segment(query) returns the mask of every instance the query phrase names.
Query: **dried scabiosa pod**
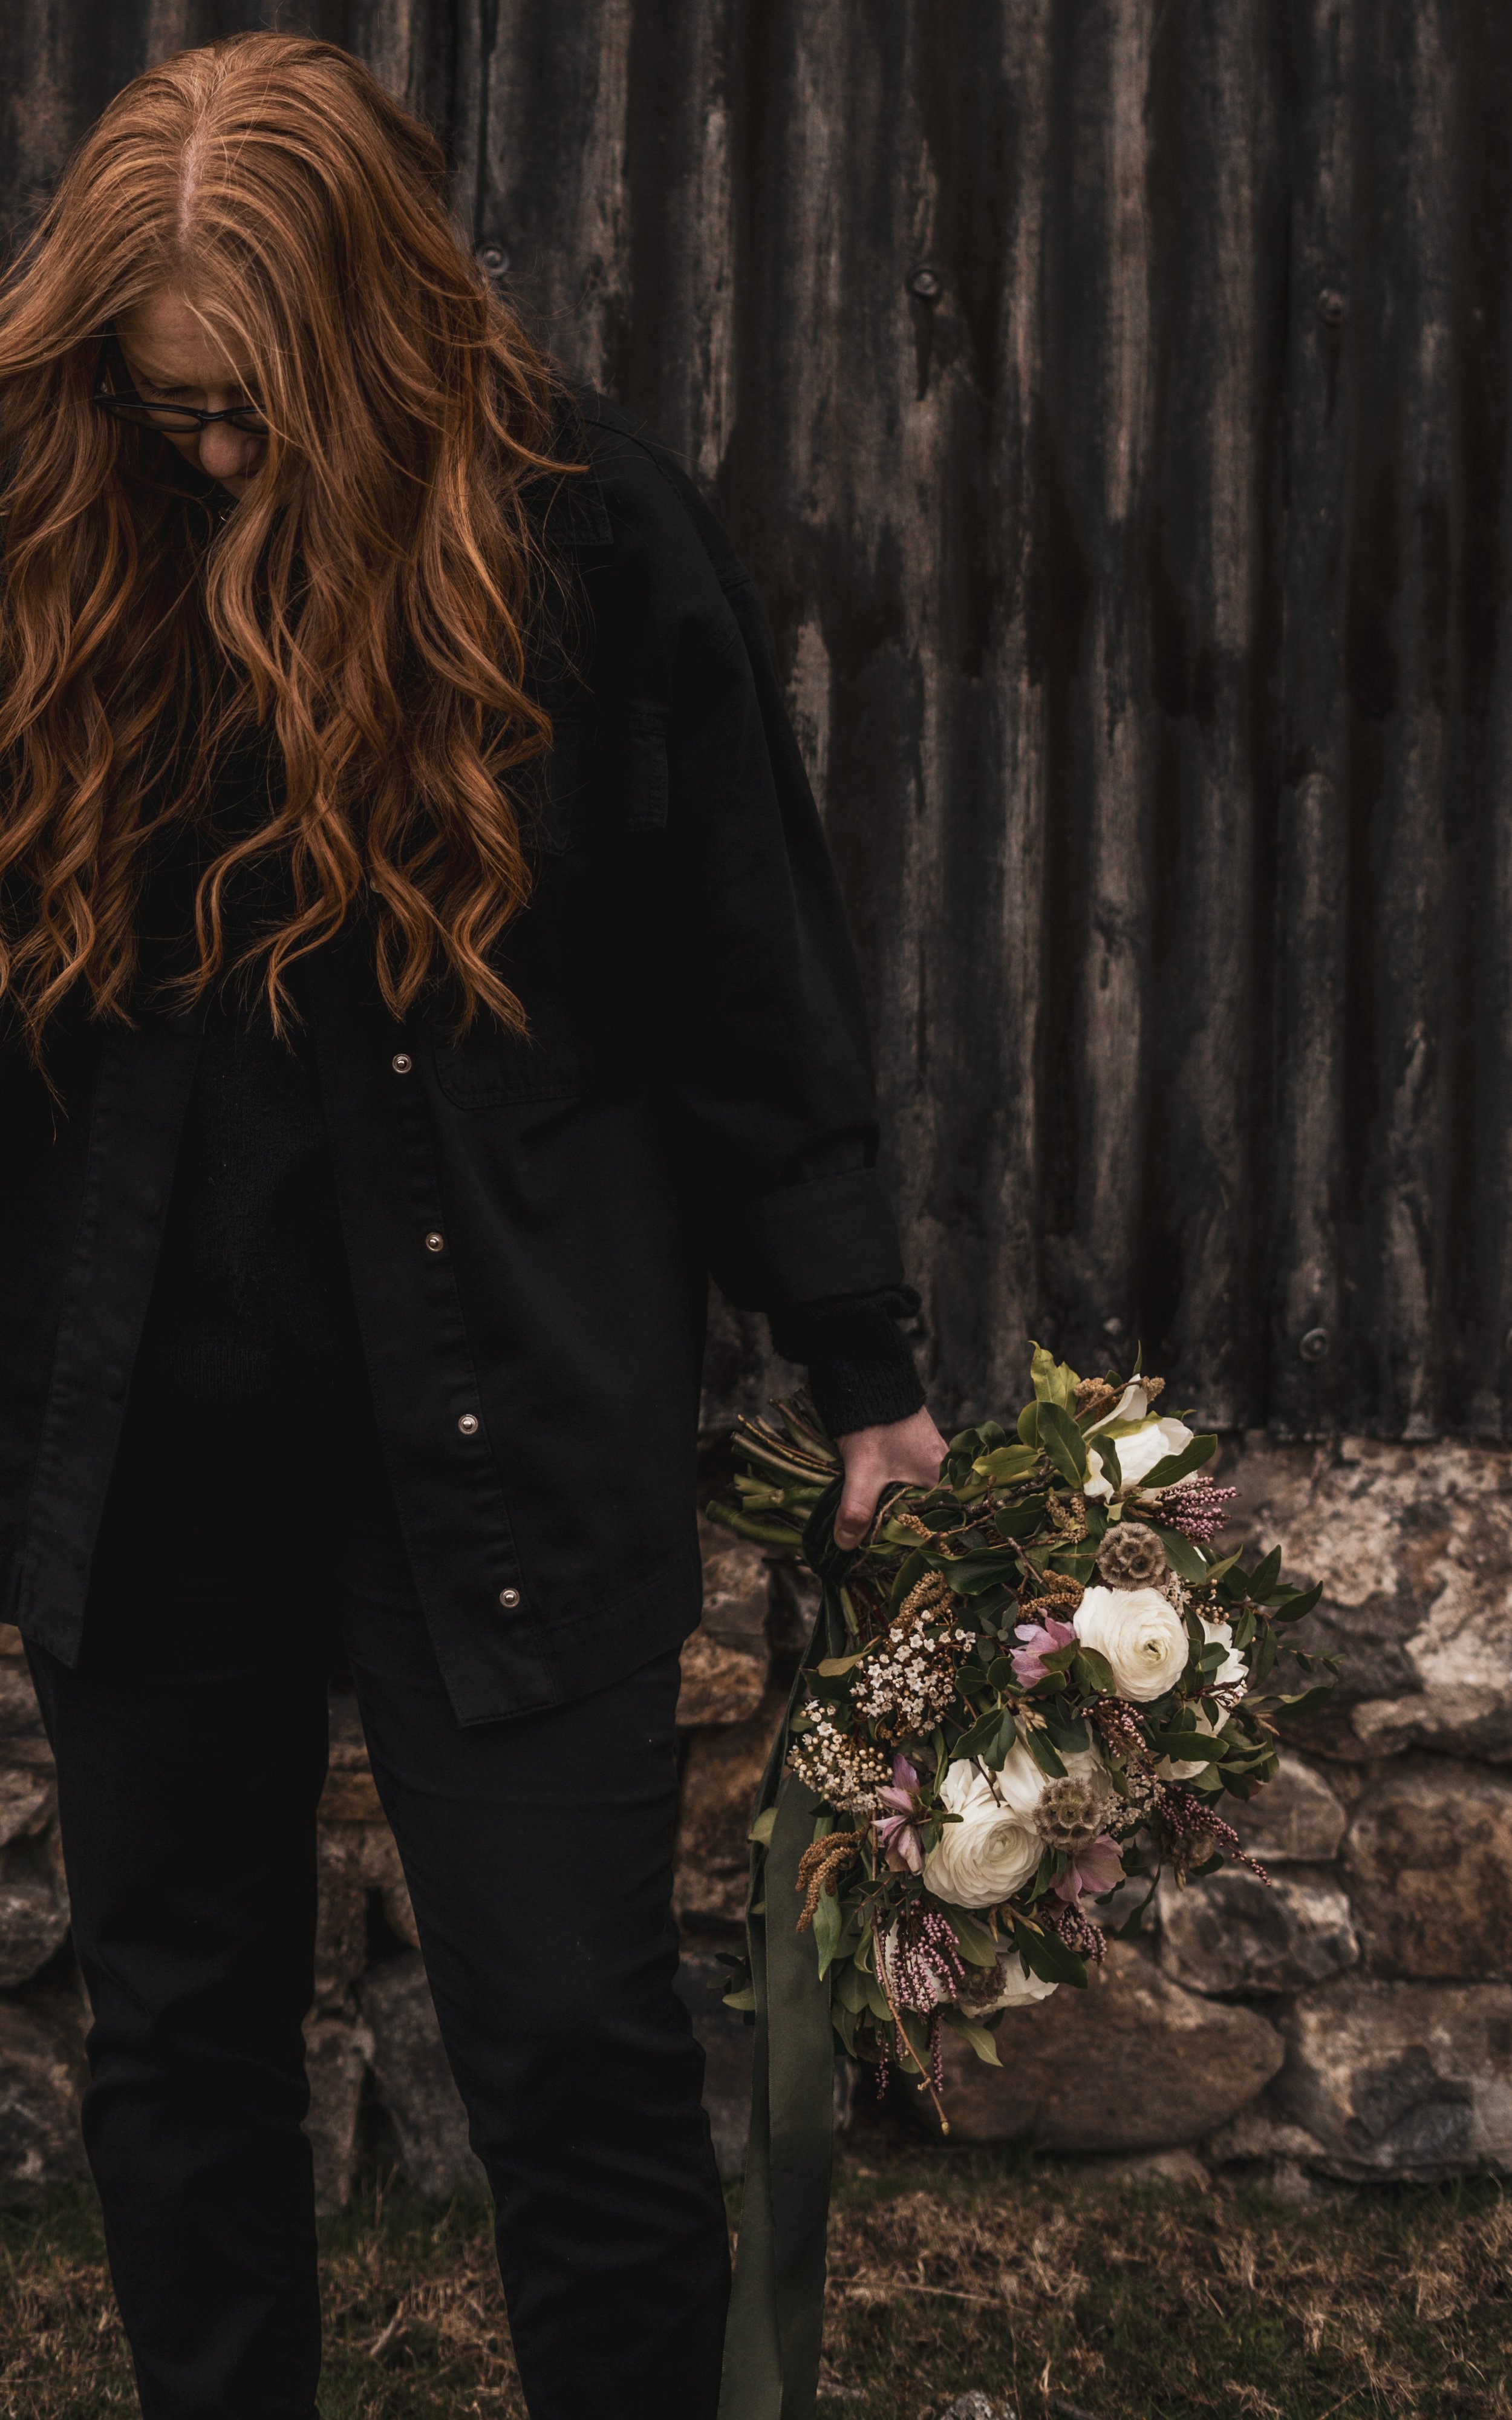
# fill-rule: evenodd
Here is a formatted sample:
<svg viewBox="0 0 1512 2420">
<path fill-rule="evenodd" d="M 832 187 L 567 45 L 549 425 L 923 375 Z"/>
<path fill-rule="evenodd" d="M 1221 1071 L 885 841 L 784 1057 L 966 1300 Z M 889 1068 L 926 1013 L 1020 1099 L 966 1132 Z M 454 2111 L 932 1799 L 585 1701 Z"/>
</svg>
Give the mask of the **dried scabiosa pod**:
<svg viewBox="0 0 1512 2420">
<path fill-rule="evenodd" d="M 1128 1590 L 1164 1586 L 1169 1567 L 1164 1544 L 1149 1526 L 1125 1519 L 1110 1528 L 1096 1555 L 1097 1578 L 1106 1587 Z"/>
<path fill-rule="evenodd" d="M 1034 1812 L 1035 1830 L 1047 1847 L 1072 1852 L 1088 1847 L 1103 1834 L 1114 1807 L 1116 1794 L 1104 1771 L 1089 1763 L 1088 1769 L 1047 1781 Z"/>
</svg>

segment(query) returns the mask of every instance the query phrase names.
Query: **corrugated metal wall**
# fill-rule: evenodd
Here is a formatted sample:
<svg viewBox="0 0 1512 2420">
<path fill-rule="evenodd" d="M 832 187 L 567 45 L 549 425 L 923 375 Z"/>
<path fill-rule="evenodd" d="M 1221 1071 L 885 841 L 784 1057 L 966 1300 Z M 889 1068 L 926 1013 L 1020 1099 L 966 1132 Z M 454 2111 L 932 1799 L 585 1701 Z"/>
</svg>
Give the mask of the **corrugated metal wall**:
<svg viewBox="0 0 1512 2420">
<path fill-rule="evenodd" d="M 1507 630 L 1507 363 L 1512 14 L 1493 0 L 374 0 L 278 14 L 356 48 L 447 132 L 475 237 L 567 362 L 647 414 L 706 482 L 763 582 L 869 971 L 895 1177 L 943 1415 L 1015 1400 L 1029 1332 L 1088 1362 L 1135 1337 L 1208 1420 L 1282 1429 L 1504 1433 L 1512 1324 Z M 26 0 L 0 37 L 0 170 L 21 212 L 108 93 L 150 57 L 268 13 L 162 0 Z M 761 1383 L 748 1335 L 723 1321 L 710 1369 L 714 1410 Z"/>
</svg>

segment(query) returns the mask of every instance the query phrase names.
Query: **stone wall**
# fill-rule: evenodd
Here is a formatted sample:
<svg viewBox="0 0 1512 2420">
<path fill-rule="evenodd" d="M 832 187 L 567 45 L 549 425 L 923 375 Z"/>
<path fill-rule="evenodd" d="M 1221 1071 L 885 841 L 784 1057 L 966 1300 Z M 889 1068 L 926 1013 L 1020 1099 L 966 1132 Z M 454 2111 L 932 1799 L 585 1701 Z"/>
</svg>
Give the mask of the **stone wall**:
<svg viewBox="0 0 1512 2420">
<path fill-rule="evenodd" d="M 1283 1545 L 1291 1574 L 1326 1583 L 1311 1643 L 1342 1655 L 1342 1685 L 1326 1714 L 1294 1729 L 1280 1780 L 1241 1821 L 1246 1842 L 1271 1871 L 1269 1887 L 1234 1869 L 1162 1894 L 1148 1940 L 1116 1947 L 1092 1983 L 1004 2020 L 1001 2071 L 952 2057 L 947 2098 L 957 2139 L 1026 2139 L 1052 2150 L 1263 2169 L 1304 2191 L 1308 2174 L 1365 2180 L 1512 2169 L 1512 1462 L 1504 1449 L 1367 1443 L 1279 1447 L 1255 1437 L 1229 1450 L 1225 1475 L 1240 1487 L 1235 1544 Z M 439 2043 L 403 1880 L 367 1768 L 353 1701 L 336 1694 L 320 1830 L 321 1899 L 316 2003 L 309 2023 L 313 2135 L 322 2205 L 337 2207 L 348 2192 L 363 2123 L 378 2122 L 415 2184 L 440 2195 L 477 2175 Z M 739 1941 L 748 1807 L 811 1611 L 810 1583 L 708 1528 L 704 1622 L 684 1652 L 684 1784 L 674 1887 L 686 1948 L 681 1988 L 709 2055 L 708 2098 L 722 2166 L 739 2167 L 749 2066 L 749 2031 L 718 2006 L 718 1951 Z M 51 1764 L 16 1635 L 0 1630 L 0 2192 L 82 2174 L 76 2115 L 85 2015 L 69 1951 Z"/>
</svg>

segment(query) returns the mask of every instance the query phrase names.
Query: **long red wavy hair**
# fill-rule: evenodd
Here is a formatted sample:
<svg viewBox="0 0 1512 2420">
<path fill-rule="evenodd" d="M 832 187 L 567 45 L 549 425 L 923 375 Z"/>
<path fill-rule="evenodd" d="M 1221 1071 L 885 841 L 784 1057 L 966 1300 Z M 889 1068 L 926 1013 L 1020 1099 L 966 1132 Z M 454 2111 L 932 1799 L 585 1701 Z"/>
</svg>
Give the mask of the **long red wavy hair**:
<svg viewBox="0 0 1512 2420">
<path fill-rule="evenodd" d="M 137 905 L 153 834 L 205 813 L 226 745 L 259 731 L 283 768 L 272 821 L 214 854 L 198 885 L 193 996 L 217 980 L 229 960 L 222 902 L 233 867 L 270 855 L 283 859 L 286 914 L 246 949 L 279 1021 L 290 966 L 367 908 L 380 988 L 395 1015 L 442 988 L 464 1022 L 483 1005 L 514 1027 L 524 1021 L 489 953 L 530 889 L 516 792 L 521 769 L 549 743 L 549 719 L 527 689 L 528 640 L 541 559 L 526 489 L 552 471 L 553 384 L 549 369 L 494 295 L 449 221 L 440 146 L 339 47 L 256 33 L 172 57 L 123 89 L 81 145 L 41 225 L 0 290 L 0 989 L 38 1048 L 50 1016 L 82 985 L 96 1016 L 128 1016 L 138 973 Z M 263 465 L 234 511 L 212 514 L 161 437 L 90 408 L 104 330 L 165 284 L 187 287 L 208 332 L 256 369 L 270 434 Z"/>
</svg>

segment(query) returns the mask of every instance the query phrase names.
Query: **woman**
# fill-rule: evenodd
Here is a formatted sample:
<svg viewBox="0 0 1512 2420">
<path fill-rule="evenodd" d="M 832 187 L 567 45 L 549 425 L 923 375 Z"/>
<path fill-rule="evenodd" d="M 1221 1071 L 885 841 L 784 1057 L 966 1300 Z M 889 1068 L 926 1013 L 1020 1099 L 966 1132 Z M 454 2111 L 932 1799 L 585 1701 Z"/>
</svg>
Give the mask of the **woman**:
<svg viewBox="0 0 1512 2420">
<path fill-rule="evenodd" d="M 128 86 L 85 141 L 0 303 L 0 405 L 7 456 L 0 675 L 5 1328 L 0 1368 L 0 1544 L 55 1757 L 76 1944 L 94 2009 L 84 2128 L 149 2420 L 285 2420 L 315 2412 L 317 2304 L 301 2024 L 313 1993 L 314 1834 L 333 1651 L 349 1658 L 379 1791 L 400 1844 L 441 2029 L 497 2203 L 499 2253 L 521 2375 L 538 2420 L 714 2412 L 726 2278 L 725 2235 L 669 1913 L 677 1648 L 699 1616 L 693 1461 L 706 1272 L 803 1360 L 848 1468 L 841 1528 L 858 1536 L 886 1481 L 932 1479 L 942 1450 L 892 1313 L 906 1299 L 875 1147 L 861 1007 L 841 908 L 751 584 L 695 489 L 623 413 L 565 393 L 485 285 L 447 221 L 439 147 L 336 48 L 263 34 L 180 55 Z"/>
</svg>

